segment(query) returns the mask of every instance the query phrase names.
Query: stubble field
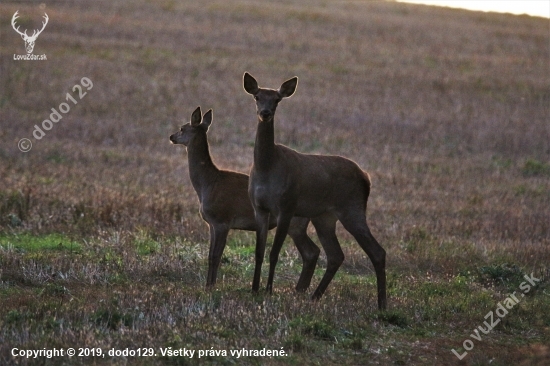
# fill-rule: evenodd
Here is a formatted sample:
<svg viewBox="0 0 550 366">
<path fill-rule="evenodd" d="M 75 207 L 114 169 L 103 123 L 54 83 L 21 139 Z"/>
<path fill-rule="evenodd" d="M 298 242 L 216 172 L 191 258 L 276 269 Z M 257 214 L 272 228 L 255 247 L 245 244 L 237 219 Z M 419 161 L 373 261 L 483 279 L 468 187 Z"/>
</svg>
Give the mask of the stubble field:
<svg viewBox="0 0 550 366">
<path fill-rule="evenodd" d="M 56 365 L 61 364 L 215 364 L 546 365 L 550 359 L 550 71 L 550 27 L 547 19 L 471 12 L 385 2 L 283 1 L 219 1 L 191 2 L 137 1 L 58 2 L 42 7 L 28 3 L 1 3 L 0 14 L 0 364 Z M 304 295 L 293 292 L 302 265 L 298 253 L 288 240 L 283 248 L 272 295 L 250 293 L 254 262 L 255 233 L 231 232 L 215 290 L 205 290 L 209 229 L 199 216 L 197 198 L 188 177 L 186 149 L 170 144 L 168 137 L 187 121 L 196 106 L 215 111 L 209 135 L 212 157 L 219 167 L 247 173 L 251 164 L 256 124 L 254 101 L 241 87 L 245 70 L 257 78 L 261 86 L 275 88 L 292 76 L 300 77 L 296 94 L 279 105 L 275 123 L 277 141 L 305 153 L 345 155 L 371 174 L 372 188 L 367 215 L 372 232 L 387 252 L 388 310 L 380 313 L 376 306 L 376 281 L 371 263 L 349 234 L 337 227 L 346 259 L 324 297 L 316 303 L 308 299 L 323 273 L 327 261 L 322 253 L 310 291 Z M 11 27 L 11 18 L 18 9 L 20 29 L 39 29 L 45 11 L 50 20 L 35 44 L 34 55 L 47 54 L 47 61 L 15 61 L 13 54 L 25 54 L 24 43 Z M 28 359 L 12 355 L 14 350 L 68 348 L 101 349 L 105 357 L 71 357 Z M 70 94 L 77 102 L 38 140 L 32 133 Z M 108 350 L 154 348 L 157 357 L 110 357 Z M 230 350 L 262 350 L 285 350 L 280 357 L 231 357 Z M 167 348 L 196 350 L 194 358 L 162 355 Z M 497 310 L 512 294 L 519 299 L 501 318 Z M 24 154 L 17 147 L 21 137 L 32 141 L 32 149 Z M 198 356 L 198 350 L 226 351 L 228 356 Z M 487 314 L 493 311 L 495 325 L 489 331 Z M 313 227 L 309 235 L 318 243 Z"/>
</svg>

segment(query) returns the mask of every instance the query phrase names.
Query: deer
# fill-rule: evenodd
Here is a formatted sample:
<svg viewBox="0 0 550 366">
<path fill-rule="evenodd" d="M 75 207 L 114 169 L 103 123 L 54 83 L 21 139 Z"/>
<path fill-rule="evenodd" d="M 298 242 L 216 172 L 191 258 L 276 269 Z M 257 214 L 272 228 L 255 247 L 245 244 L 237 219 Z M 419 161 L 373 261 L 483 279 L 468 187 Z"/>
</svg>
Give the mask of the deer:
<svg viewBox="0 0 550 366">
<path fill-rule="evenodd" d="M 355 162 L 340 156 L 303 154 L 284 145 L 275 143 L 274 119 L 276 108 L 282 99 L 291 97 L 297 88 L 298 78 L 294 77 L 282 83 L 279 89 L 259 88 L 257 80 L 246 71 L 243 78 L 243 89 L 254 97 L 258 119 L 253 157 L 253 164 L 250 171 L 248 193 L 254 209 L 257 226 L 255 256 L 255 267 L 252 289 L 256 293 L 259 289 L 262 263 L 264 258 L 268 227 L 272 217 L 276 217 L 276 230 L 269 258 L 269 274 L 266 289 L 268 293 L 272 292 L 275 269 L 280 251 L 288 231 L 290 222 L 293 217 L 306 217 L 310 219 L 318 235 L 327 258 L 327 266 L 321 281 L 311 297 L 314 299 L 320 299 L 344 260 L 344 255 L 335 233 L 337 220 L 352 235 L 371 260 L 377 277 L 378 307 L 381 311 L 387 307 L 385 263 L 386 252 L 373 236 L 367 224 L 366 217 L 367 201 L 370 193 L 371 181 L 368 173 L 362 170 Z"/>
<path fill-rule="evenodd" d="M 34 30 L 33 34 L 30 36 L 27 35 L 27 30 L 24 32 L 19 31 L 19 25 L 16 29 L 16 21 L 18 17 L 18 11 L 16 11 L 11 20 L 11 24 L 14 30 L 19 34 L 20 34 L 25 43 L 25 47 L 28 54 L 32 53 L 34 48 L 36 39 L 42 32 L 45 28 L 48 22 L 49 18 L 46 12 L 43 18 L 46 20 L 42 22 L 43 25 L 41 30 Z"/>
<path fill-rule="evenodd" d="M 213 118 L 213 113 L 210 108 L 202 117 L 200 105 L 193 112 L 189 123 L 183 125 L 180 130 L 169 137 L 172 144 L 181 144 L 186 146 L 187 151 L 189 175 L 200 204 L 200 214 L 203 220 L 208 224 L 210 232 L 210 245 L 208 259 L 207 287 L 211 289 L 215 284 L 221 259 L 230 229 L 253 231 L 257 230 L 254 212 L 248 196 L 249 177 L 245 174 L 233 171 L 219 169 L 214 163 L 210 155 L 207 134 Z M 288 231 L 302 258 L 303 266 L 298 282 L 295 289 L 299 292 L 305 292 L 310 285 L 321 249 L 307 236 L 308 218 L 293 218 L 290 223 Z M 270 229 L 275 226 L 275 219 L 267 223 Z"/>
</svg>

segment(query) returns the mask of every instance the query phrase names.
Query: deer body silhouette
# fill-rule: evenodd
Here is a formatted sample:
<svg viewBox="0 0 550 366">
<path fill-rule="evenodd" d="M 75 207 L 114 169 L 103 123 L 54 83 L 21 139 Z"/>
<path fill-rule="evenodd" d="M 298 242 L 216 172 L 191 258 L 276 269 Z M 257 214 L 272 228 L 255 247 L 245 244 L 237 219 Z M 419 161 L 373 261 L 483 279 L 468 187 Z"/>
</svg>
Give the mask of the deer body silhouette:
<svg viewBox="0 0 550 366">
<path fill-rule="evenodd" d="M 254 158 L 249 181 L 249 197 L 254 207 L 257 224 L 256 264 L 252 287 L 253 291 L 258 291 L 260 282 L 261 268 L 265 251 L 268 224 L 273 216 L 277 219 L 277 227 L 269 259 L 270 263 L 267 290 L 272 291 L 275 268 L 282 245 L 287 234 L 290 221 L 294 216 L 310 218 L 316 230 L 327 257 L 327 269 L 312 297 L 317 299 L 322 296 L 344 259 L 344 255 L 335 234 L 335 225 L 338 220 L 354 237 L 373 263 L 377 278 L 378 300 L 378 309 L 386 309 L 386 296 L 385 251 L 375 239 L 366 223 L 366 208 L 371 185 L 369 176 L 351 160 L 338 156 L 316 155 L 303 154 L 274 142 L 274 118 L 276 107 L 280 101 L 293 95 L 298 83 L 297 77 L 287 80 L 278 90 L 259 88 L 256 80 L 250 74 L 244 73 L 243 84 L 245 91 L 255 98 L 258 121 L 254 152 Z"/>
<path fill-rule="evenodd" d="M 27 35 L 27 29 L 23 32 L 19 31 L 19 26 L 16 27 L 16 21 L 18 17 L 18 11 L 16 11 L 11 20 L 11 24 L 14 30 L 19 34 L 20 34 L 25 43 L 25 48 L 27 53 L 30 54 L 32 53 L 34 48 L 36 39 L 41 33 L 47 25 L 49 19 L 47 14 L 45 13 L 44 17 L 45 21 L 41 23 L 43 24 L 42 29 L 38 30 L 34 30 L 33 34 L 30 36 Z"/>
<path fill-rule="evenodd" d="M 210 110 L 201 117 L 201 110 L 199 106 L 192 114 L 191 122 L 182 126 L 181 130 L 169 137 L 173 144 L 184 144 L 187 148 L 189 173 L 192 184 L 199 198 L 201 217 L 208 223 L 210 230 L 210 247 L 208 259 L 208 266 L 207 287 L 213 286 L 216 282 L 217 274 L 229 230 L 234 229 L 253 231 L 257 230 L 253 207 L 249 201 L 248 194 L 249 177 L 241 173 L 219 169 L 213 162 L 210 155 L 207 137 L 207 132 L 212 121 L 212 111 Z M 303 268 L 295 290 L 303 292 L 309 287 L 317 262 L 320 251 L 313 241 L 307 235 L 308 218 L 296 218 L 291 221 L 289 232 L 303 260 Z M 269 229 L 275 226 L 275 219 L 268 223 Z"/>
</svg>

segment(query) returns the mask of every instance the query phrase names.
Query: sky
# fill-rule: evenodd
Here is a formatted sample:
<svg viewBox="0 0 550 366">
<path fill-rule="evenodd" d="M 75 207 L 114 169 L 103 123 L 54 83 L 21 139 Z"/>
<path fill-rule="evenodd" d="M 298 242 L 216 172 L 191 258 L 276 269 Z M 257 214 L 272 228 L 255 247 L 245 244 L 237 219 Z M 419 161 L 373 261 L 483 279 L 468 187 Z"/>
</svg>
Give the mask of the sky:
<svg viewBox="0 0 550 366">
<path fill-rule="evenodd" d="M 431 5 L 446 6 L 456 8 L 462 8 L 471 10 L 490 11 L 505 13 L 522 14 L 550 18 L 550 0 L 398 0 L 398 1 L 414 3 L 419 3 Z"/>
</svg>

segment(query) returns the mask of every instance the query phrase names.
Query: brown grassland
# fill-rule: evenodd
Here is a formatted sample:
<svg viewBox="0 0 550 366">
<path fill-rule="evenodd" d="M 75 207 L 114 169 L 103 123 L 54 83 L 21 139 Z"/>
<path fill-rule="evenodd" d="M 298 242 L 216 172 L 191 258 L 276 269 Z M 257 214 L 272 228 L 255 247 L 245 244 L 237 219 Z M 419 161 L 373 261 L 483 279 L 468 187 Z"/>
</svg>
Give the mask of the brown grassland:
<svg viewBox="0 0 550 366">
<path fill-rule="evenodd" d="M 510 365 L 547 365 L 550 360 L 550 26 L 549 19 L 445 9 L 378 1 L 201 1 L 104 1 L 50 3 L 45 7 L 33 2 L 1 2 L 0 16 L 0 365 L 119 364 L 146 365 L 167 364 Z M 296 95 L 280 104 L 276 118 L 276 140 L 303 152 L 347 156 L 369 172 L 373 183 L 367 216 L 371 229 L 387 253 L 388 311 L 377 311 L 373 264 L 345 230 L 337 228 L 346 259 L 321 301 L 311 302 L 308 297 L 322 276 L 327 259 L 322 254 L 309 294 L 293 292 L 302 263 L 294 246 L 285 243 L 277 269 L 273 295 L 251 293 L 255 234 L 243 232 L 230 233 L 215 290 L 205 290 L 209 230 L 198 214 L 198 201 L 189 181 L 185 148 L 171 145 L 168 137 L 187 121 L 196 106 L 215 111 L 209 137 L 213 159 L 221 167 L 247 173 L 251 163 L 256 125 L 255 104 L 242 88 L 243 71 L 249 71 L 264 87 L 277 87 L 292 75 L 300 77 Z M 13 349 L 98 348 L 103 351 L 154 347 L 156 357 L 72 357 L 27 359 L 11 356 Z M 526 273 L 541 280 L 489 333 L 476 340 L 470 336 L 511 292 L 518 294 Z M 167 347 L 200 350 L 284 349 L 286 357 L 256 357 L 208 356 L 196 358 L 162 356 L 160 350 Z M 36 41 L 34 55 L 47 54 L 47 61 L 15 61 L 13 54 L 25 54 L 24 43 L 11 27 L 11 17 L 19 9 L 21 28 L 38 29 L 45 10 L 50 22 Z M 78 102 L 38 141 L 32 131 L 68 98 L 67 93 Z M 85 76 L 94 84 L 81 99 L 75 87 Z M 23 136 L 33 141 L 32 150 L 23 154 L 16 145 Z M 463 353 L 466 338 L 475 346 L 460 362 L 450 350 Z M 311 237 L 319 243 L 311 226 Z"/>
</svg>

